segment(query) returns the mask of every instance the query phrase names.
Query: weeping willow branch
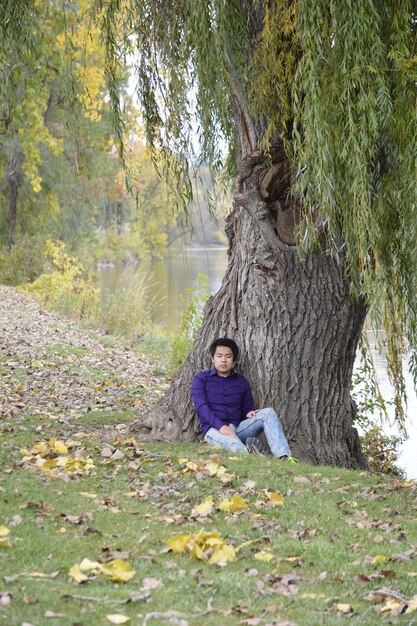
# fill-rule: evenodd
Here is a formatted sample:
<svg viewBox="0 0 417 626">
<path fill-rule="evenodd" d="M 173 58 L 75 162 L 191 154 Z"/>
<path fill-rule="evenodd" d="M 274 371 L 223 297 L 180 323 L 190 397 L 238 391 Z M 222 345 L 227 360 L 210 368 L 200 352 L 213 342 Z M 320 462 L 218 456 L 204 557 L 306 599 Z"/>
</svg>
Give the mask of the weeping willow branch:
<svg viewBox="0 0 417 626">
<path fill-rule="evenodd" d="M 196 136 L 200 144 L 200 157 L 217 169 L 222 163 L 225 146 L 234 157 L 237 143 L 241 144 L 238 162 L 257 150 L 267 152 L 278 133 L 292 167 L 288 202 L 296 201 L 301 213 L 297 248 L 302 255 L 316 248 L 339 259 L 351 284 L 351 295 L 367 303 L 373 325 L 386 331 L 388 370 L 395 389 L 397 417 L 402 420 L 405 397 L 403 358 L 408 351 L 415 384 L 417 380 L 417 193 L 417 61 L 416 44 L 417 18 L 411 0 L 358 0 L 354 6 L 349 2 L 294 0 L 273 3 L 256 0 L 174 0 L 97 0 L 98 19 L 102 21 L 107 48 L 108 73 L 116 120 L 120 118 L 116 69 L 129 50 L 135 49 L 139 99 L 148 143 L 163 156 L 163 169 L 186 203 L 192 195 L 187 181 L 190 163 L 195 157 L 194 147 Z"/>
</svg>

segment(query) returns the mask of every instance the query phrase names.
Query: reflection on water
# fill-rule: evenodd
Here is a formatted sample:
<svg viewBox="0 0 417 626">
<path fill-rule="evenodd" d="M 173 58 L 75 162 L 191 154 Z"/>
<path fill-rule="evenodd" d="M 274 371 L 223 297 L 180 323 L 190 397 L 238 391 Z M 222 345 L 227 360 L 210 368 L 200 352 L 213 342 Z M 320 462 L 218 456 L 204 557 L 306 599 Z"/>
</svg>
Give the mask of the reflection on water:
<svg viewBox="0 0 417 626">
<path fill-rule="evenodd" d="M 401 452 L 398 463 L 406 472 L 408 478 L 417 478 L 417 397 L 415 392 L 411 374 L 409 373 L 406 362 L 404 362 L 407 396 L 408 396 L 406 430 L 409 438 L 404 442 L 400 448 Z M 379 333 L 378 337 L 372 332 L 368 330 L 368 338 L 373 359 L 375 364 L 378 381 L 382 395 L 386 401 L 392 400 L 393 396 L 393 390 L 388 377 L 385 358 L 384 349 L 378 349 L 377 345 L 382 343 L 383 333 Z M 391 435 L 396 435 L 400 433 L 394 422 L 394 407 L 389 405 L 388 408 L 389 422 L 383 424 L 383 428 L 384 432 Z"/>
<path fill-rule="evenodd" d="M 157 302 L 153 321 L 171 330 L 177 330 L 181 314 L 184 308 L 188 291 L 192 288 L 196 288 L 198 281 L 198 275 L 202 273 L 208 276 L 210 293 L 216 293 L 220 287 L 227 265 L 227 248 L 216 248 L 197 248 L 187 249 L 181 254 L 171 255 L 164 259 L 158 259 L 138 265 L 103 267 L 99 271 L 99 287 L 114 291 L 122 273 L 126 276 L 137 271 L 139 267 L 149 273 L 149 277 L 153 286 L 152 296 Z"/>
<path fill-rule="evenodd" d="M 184 308 L 186 296 L 189 289 L 197 286 L 199 273 L 206 274 L 209 278 L 209 288 L 211 293 L 215 293 L 219 288 L 227 266 L 227 259 L 226 248 L 193 248 L 185 250 L 182 254 L 172 255 L 162 260 L 155 260 L 150 263 L 125 267 L 104 267 L 99 270 L 99 286 L 114 291 L 118 281 L 124 272 L 136 272 L 139 267 L 150 273 L 150 279 L 153 285 L 153 295 L 158 303 L 154 315 L 154 321 L 172 330 L 178 328 L 181 312 Z M 399 462 L 400 466 L 405 469 L 408 478 L 417 478 L 417 399 L 413 387 L 411 376 L 407 374 L 408 411 L 407 430 L 409 437 L 402 447 Z M 392 399 L 392 389 L 386 372 L 384 355 L 380 353 L 376 347 L 376 338 L 370 333 L 369 341 L 376 367 L 381 392 L 386 400 Z M 393 409 L 389 408 L 391 424 L 383 424 L 384 432 L 391 434 L 397 434 L 397 430 L 393 422 Z"/>
</svg>

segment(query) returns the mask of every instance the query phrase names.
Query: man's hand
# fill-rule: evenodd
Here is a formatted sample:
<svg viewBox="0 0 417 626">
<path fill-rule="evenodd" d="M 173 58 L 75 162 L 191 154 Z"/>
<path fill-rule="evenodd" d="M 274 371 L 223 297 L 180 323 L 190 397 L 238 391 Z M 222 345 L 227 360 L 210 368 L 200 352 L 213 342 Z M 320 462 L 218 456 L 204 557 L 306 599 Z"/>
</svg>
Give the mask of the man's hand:
<svg viewBox="0 0 417 626">
<path fill-rule="evenodd" d="M 246 416 L 246 418 L 251 418 L 256 415 L 257 411 L 258 413 L 260 409 L 256 410 L 253 410 L 248 412 Z"/>
<path fill-rule="evenodd" d="M 233 429 L 226 425 L 224 425 L 220 428 L 219 432 L 223 433 L 222 434 L 237 438 L 238 437 L 236 433 Z"/>
</svg>

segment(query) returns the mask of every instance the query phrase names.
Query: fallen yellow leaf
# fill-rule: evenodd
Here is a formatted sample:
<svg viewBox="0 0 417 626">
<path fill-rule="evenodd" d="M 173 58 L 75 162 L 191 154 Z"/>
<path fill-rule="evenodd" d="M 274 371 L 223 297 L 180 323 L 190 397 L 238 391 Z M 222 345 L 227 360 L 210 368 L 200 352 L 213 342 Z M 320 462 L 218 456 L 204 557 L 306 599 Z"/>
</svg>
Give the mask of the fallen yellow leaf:
<svg viewBox="0 0 417 626">
<path fill-rule="evenodd" d="M 182 553 L 186 551 L 187 544 L 191 541 L 191 535 L 175 535 L 169 539 L 166 543 L 169 549 L 176 553 Z"/>
<path fill-rule="evenodd" d="M 339 603 L 341 604 L 336 604 L 336 608 L 339 613 L 346 614 L 352 613 L 353 611 L 352 605 L 347 603 Z"/>
<path fill-rule="evenodd" d="M 130 624 L 132 619 L 127 616 L 120 614 L 108 614 L 107 616 L 106 614 L 106 619 L 113 624 L 119 624 L 117 625 L 126 624 Z"/>
<path fill-rule="evenodd" d="M 194 558 L 201 560 L 205 560 L 205 554 L 203 549 L 201 545 L 195 541 L 194 540 L 192 547 L 191 553 Z"/>
<path fill-rule="evenodd" d="M 270 504 L 273 506 L 282 506 L 284 502 L 284 499 L 282 495 L 278 493 L 266 490 L 265 492 L 268 498 L 268 504 Z"/>
<path fill-rule="evenodd" d="M 9 537 L 10 531 L 8 527 L 4 526 L 0 526 L 0 548 L 5 548 L 10 547 L 10 542 Z"/>
<path fill-rule="evenodd" d="M 42 470 L 46 470 L 57 467 L 57 463 L 56 459 L 49 459 L 43 460 L 45 459 L 40 459 L 38 460 L 43 462 L 38 464 L 41 466 Z"/>
<path fill-rule="evenodd" d="M 197 462 L 189 461 L 185 463 L 186 468 L 192 471 L 196 471 L 200 469 L 200 467 Z"/>
<path fill-rule="evenodd" d="M 208 537 L 208 538 L 204 540 L 204 546 L 208 548 L 215 546 L 221 545 L 225 542 L 219 537 Z"/>
<path fill-rule="evenodd" d="M 212 512 L 212 511 L 214 504 L 213 498 L 212 496 L 208 496 L 202 503 L 196 506 L 192 509 L 191 515 L 192 517 L 205 516 Z"/>
<path fill-rule="evenodd" d="M 136 572 L 129 563 L 125 561 L 120 559 L 116 559 L 100 566 L 100 572 L 105 578 L 109 578 L 114 582 L 126 582 L 135 576 Z"/>
<path fill-rule="evenodd" d="M 402 601 L 398 599 L 393 599 L 385 602 L 384 606 L 381 608 L 381 612 L 384 613 L 388 613 L 396 610 L 402 603 Z"/>
<path fill-rule="evenodd" d="M 79 566 L 81 571 L 84 573 L 98 573 L 99 569 L 100 569 L 101 565 L 99 562 L 90 560 L 91 559 L 85 558 L 84 558 L 80 564 Z"/>
<path fill-rule="evenodd" d="M 49 442 L 49 446 L 52 450 L 58 454 L 66 454 L 68 453 L 68 449 L 64 442 L 60 440 L 51 439 Z"/>
<path fill-rule="evenodd" d="M 73 580 L 79 584 L 85 582 L 89 580 L 88 576 L 85 573 L 81 572 L 80 566 L 76 564 L 72 566 L 69 570 L 69 575 Z"/>
<path fill-rule="evenodd" d="M 216 564 L 220 566 L 224 566 L 230 561 L 234 560 L 236 555 L 234 548 L 229 544 L 224 543 L 216 547 L 208 561 L 211 564 Z"/>
<path fill-rule="evenodd" d="M 217 461 L 211 461 L 206 464 L 204 469 L 208 472 L 210 476 L 215 476 L 217 473 L 219 469 L 220 465 Z"/>
<path fill-rule="evenodd" d="M 373 564 L 382 563 L 386 562 L 387 558 L 386 556 L 382 555 L 376 555 L 372 560 L 372 562 Z"/>
</svg>

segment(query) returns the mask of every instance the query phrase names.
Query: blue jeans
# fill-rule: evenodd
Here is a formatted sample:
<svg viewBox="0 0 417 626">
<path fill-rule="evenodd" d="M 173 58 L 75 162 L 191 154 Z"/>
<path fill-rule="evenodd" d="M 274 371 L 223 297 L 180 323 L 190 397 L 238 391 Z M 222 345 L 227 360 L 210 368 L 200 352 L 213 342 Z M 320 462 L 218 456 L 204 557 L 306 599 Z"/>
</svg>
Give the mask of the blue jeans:
<svg viewBox="0 0 417 626">
<path fill-rule="evenodd" d="M 239 451 L 246 453 L 248 452 L 245 442 L 250 437 L 255 437 L 263 431 L 273 456 L 278 457 L 291 455 L 290 449 L 277 414 L 273 408 L 266 408 L 257 412 L 253 417 L 245 419 L 236 427 L 232 424 L 228 425 L 237 433 L 238 437 L 234 437 L 220 433 L 220 431 L 214 428 L 210 428 L 203 439 L 213 446 L 217 445 L 235 452 Z"/>
</svg>

